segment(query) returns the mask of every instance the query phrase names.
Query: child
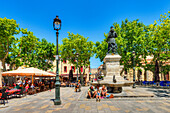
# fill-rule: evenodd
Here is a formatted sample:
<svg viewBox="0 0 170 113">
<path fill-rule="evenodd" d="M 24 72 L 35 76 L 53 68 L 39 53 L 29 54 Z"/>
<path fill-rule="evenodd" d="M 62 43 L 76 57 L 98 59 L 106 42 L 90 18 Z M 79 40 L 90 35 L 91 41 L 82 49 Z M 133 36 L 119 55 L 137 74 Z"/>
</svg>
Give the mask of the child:
<svg viewBox="0 0 170 113">
<path fill-rule="evenodd" d="M 97 90 L 96 101 L 96 102 L 99 101 L 100 103 L 100 90 Z"/>
</svg>

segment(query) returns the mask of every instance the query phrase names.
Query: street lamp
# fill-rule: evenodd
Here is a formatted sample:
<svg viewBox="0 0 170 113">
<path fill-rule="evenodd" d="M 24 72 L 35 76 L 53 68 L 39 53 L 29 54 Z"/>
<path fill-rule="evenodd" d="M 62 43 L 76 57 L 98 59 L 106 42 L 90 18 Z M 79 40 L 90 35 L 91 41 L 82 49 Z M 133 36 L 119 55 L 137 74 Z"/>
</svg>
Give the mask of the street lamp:
<svg viewBox="0 0 170 113">
<path fill-rule="evenodd" d="M 79 54 L 77 53 L 76 52 L 77 64 L 77 86 L 78 84 L 78 58 Z"/>
<path fill-rule="evenodd" d="M 59 32 L 58 32 L 61 28 L 61 21 L 58 17 L 57 15 L 53 22 L 53 27 L 55 31 L 56 29 L 56 38 L 57 36 L 56 41 L 57 46 L 56 55 L 56 75 L 55 90 L 55 96 L 54 105 L 60 105 L 61 104 L 60 95 L 60 86 L 59 75 L 58 64 L 59 60 L 58 49 L 58 38 Z"/>
<path fill-rule="evenodd" d="M 135 51 L 132 52 L 132 56 L 133 68 L 133 79 L 134 85 L 133 83 L 133 88 L 136 88 L 135 83 L 135 60 L 134 62 L 135 55 Z"/>
</svg>

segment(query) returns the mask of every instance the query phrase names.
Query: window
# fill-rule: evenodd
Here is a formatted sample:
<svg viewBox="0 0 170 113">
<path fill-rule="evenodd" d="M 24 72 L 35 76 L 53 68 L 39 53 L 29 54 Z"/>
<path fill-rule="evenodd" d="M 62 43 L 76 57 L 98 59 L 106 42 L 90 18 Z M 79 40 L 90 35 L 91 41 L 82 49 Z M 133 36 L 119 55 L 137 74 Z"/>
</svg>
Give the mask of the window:
<svg viewBox="0 0 170 113">
<path fill-rule="evenodd" d="M 71 68 L 75 73 L 75 66 L 71 66 Z"/>
<path fill-rule="evenodd" d="M 66 74 L 67 70 L 67 66 L 64 66 L 64 71 Z"/>
<path fill-rule="evenodd" d="M 64 58 L 63 63 L 67 63 L 65 59 Z"/>
<path fill-rule="evenodd" d="M 81 66 L 81 72 L 83 72 L 83 66 Z"/>
</svg>

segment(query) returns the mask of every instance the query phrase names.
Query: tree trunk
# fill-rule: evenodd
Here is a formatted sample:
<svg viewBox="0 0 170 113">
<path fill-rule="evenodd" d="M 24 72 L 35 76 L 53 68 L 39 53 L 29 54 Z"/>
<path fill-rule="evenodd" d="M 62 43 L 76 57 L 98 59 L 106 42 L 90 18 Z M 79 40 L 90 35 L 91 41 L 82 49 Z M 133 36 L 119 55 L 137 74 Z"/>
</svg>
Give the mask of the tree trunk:
<svg viewBox="0 0 170 113">
<path fill-rule="evenodd" d="M 138 83 L 140 80 L 140 75 L 139 70 L 138 68 L 137 75 L 138 79 L 137 77 Z"/>
<path fill-rule="evenodd" d="M 156 59 L 155 66 L 155 76 L 154 79 L 155 77 L 154 81 L 156 82 L 159 82 L 160 81 L 159 76 L 159 65 L 157 60 Z"/>
<path fill-rule="evenodd" d="M 0 60 L 0 89 L 2 86 L 2 77 L 1 70 L 2 62 Z"/>
<path fill-rule="evenodd" d="M 83 72 L 83 78 L 85 74 L 85 69 L 86 69 L 84 65 Z M 83 80 L 83 85 L 85 85 L 84 82 L 84 77 Z M 85 81 L 86 83 L 86 80 Z"/>
<path fill-rule="evenodd" d="M 147 81 L 147 71 L 148 70 L 144 69 L 144 81 Z"/>
<path fill-rule="evenodd" d="M 83 78 L 83 76 L 81 72 L 81 68 L 79 68 L 80 77 L 81 85 L 84 85 Z"/>
<path fill-rule="evenodd" d="M 166 75 L 164 72 L 163 74 L 165 82 L 167 80 Z"/>
<path fill-rule="evenodd" d="M 5 61 L 5 59 L 2 60 L 3 72 L 7 71 L 6 70 Z"/>
</svg>

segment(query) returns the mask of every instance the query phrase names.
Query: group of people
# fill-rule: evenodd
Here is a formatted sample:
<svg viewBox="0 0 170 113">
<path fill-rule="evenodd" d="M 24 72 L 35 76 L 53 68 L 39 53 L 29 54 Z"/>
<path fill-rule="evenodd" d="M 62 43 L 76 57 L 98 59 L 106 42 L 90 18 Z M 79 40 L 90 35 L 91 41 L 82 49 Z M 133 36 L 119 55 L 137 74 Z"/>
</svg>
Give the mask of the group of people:
<svg viewBox="0 0 170 113">
<path fill-rule="evenodd" d="M 99 103 L 101 98 L 106 98 L 107 94 L 107 90 L 104 84 L 100 90 L 98 85 L 96 88 L 96 89 L 92 86 L 91 85 L 88 91 L 88 98 L 91 98 L 89 99 L 94 98 L 96 97 L 96 101 L 99 101 Z"/>
<path fill-rule="evenodd" d="M 43 90 L 43 87 L 48 86 L 48 88 L 51 92 L 52 87 L 53 89 L 54 87 L 55 80 L 50 80 L 42 79 L 41 81 L 37 80 L 33 80 L 35 81 L 33 83 L 30 78 L 26 78 L 23 80 L 22 80 L 18 78 L 17 77 L 17 81 L 12 84 L 6 85 L 12 88 L 21 89 L 22 88 L 26 90 L 27 92 L 29 88 L 34 89 L 36 88 L 34 87 L 40 87 L 42 90 L 40 91 L 44 91 Z"/>
</svg>

